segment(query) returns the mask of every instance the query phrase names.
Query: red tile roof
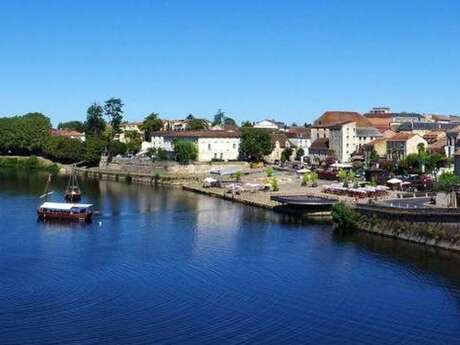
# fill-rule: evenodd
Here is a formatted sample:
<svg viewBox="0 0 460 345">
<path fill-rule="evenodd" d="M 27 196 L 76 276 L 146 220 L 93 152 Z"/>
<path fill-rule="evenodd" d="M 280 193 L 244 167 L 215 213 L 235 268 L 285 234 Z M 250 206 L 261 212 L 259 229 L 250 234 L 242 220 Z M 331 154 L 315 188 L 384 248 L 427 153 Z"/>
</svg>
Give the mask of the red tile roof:
<svg viewBox="0 0 460 345">
<path fill-rule="evenodd" d="M 327 111 L 320 117 L 314 122 L 313 127 L 327 127 L 332 126 L 346 122 L 356 122 L 357 127 L 373 127 L 369 120 L 357 112 L 339 111 Z"/>
<path fill-rule="evenodd" d="M 409 133 L 405 133 L 401 132 L 396 134 L 390 138 L 385 139 L 388 141 L 406 141 L 415 136 L 417 135 L 415 134 Z"/>
</svg>

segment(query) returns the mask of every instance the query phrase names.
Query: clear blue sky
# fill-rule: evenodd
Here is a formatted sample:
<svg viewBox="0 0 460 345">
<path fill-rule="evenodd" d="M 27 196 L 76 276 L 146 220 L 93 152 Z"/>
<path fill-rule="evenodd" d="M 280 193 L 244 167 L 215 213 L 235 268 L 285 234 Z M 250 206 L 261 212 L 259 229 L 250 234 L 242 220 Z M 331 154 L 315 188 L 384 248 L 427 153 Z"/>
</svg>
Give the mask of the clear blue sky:
<svg viewBox="0 0 460 345">
<path fill-rule="evenodd" d="M 366 111 L 372 106 L 387 105 L 398 111 L 460 113 L 460 1 L 387 0 L 383 1 L 357 0 L 259 0 L 237 1 L 201 0 L 165 1 L 1 0 L 0 5 L 0 115 L 20 114 L 30 111 L 40 111 L 50 116 L 54 122 L 85 118 L 86 107 L 94 101 L 103 101 L 112 96 L 121 97 L 125 104 L 126 119 L 136 120 L 153 111 L 169 118 L 181 118 L 190 113 L 211 117 L 219 107 L 238 120 L 255 120 L 272 117 L 289 122 L 309 122 L 327 109 Z"/>
</svg>

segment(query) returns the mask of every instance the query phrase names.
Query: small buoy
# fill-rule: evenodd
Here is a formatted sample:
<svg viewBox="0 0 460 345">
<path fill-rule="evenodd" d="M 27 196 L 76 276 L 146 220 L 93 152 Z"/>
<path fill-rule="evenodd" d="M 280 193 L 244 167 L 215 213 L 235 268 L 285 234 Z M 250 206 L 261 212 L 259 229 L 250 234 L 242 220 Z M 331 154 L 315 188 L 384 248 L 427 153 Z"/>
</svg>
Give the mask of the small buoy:
<svg viewBox="0 0 460 345">
<path fill-rule="evenodd" d="M 99 221 L 98 223 L 99 227 L 102 227 L 102 221 Z"/>
</svg>

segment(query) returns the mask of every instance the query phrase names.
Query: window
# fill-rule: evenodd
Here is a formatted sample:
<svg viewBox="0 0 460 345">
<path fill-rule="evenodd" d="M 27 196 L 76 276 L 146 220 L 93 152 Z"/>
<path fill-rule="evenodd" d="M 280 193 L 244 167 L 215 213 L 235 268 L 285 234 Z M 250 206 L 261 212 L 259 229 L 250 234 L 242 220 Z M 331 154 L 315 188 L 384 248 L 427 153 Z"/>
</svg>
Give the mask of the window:
<svg viewBox="0 0 460 345">
<path fill-rule="evenodd" d="M 208 149 L 210 152 L 211 148 L 211 144 L 208 144 Z"/>
<path fill-rule="evenodd" d="M 236 149 L 236 143 L 233 143 L 233 149 Z"/>
<path fill-rule="evenodd" d="M 220 159 L 223 159 L 223 153 L 220 153 Z"/>
</svg>

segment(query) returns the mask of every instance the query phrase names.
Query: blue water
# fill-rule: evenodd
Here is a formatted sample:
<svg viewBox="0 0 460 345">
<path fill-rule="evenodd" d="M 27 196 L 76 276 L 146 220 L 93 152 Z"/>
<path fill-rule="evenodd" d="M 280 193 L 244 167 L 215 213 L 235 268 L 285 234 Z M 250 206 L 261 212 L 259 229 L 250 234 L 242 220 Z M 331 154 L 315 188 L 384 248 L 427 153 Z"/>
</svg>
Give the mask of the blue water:
<svg viewBox="0 0 460 345">
<path fill-rule="evenodd" d="M 335 233 L 330 225 L 296 223 L 270 212 L 182 191 L 103 181 L 84 181 L 85 201 L 94 202 L 101 213 L 91 225 L 42 223 L 36 221 L 35 209 L 46 179 L 44 175 L 0 173 L 0 344 L 460 344 L 460 260 L 458 256 L 399 241 L 363 234 L 345 237 Z M 65 181 L 56 180 L 52 188 L 61 192 Z M 52 198 L 60 201 L 61 193 L 55 193 Z"/>
</svg>

